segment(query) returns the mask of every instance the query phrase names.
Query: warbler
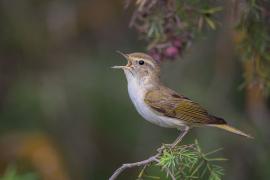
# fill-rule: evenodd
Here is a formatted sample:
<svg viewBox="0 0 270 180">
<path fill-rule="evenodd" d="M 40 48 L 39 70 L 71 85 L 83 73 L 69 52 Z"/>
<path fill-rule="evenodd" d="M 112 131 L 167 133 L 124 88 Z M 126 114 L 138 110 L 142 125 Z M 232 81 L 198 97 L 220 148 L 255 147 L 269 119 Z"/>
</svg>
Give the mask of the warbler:
<svg viewBox="0 0 270 180">
<path fill-rule="evenodd" d="M 225 120 L 222 118 L 209 114 L 207 110 L 202 107 L 197 103 L 167 87 L 163 85 L 160 79 L 160 65 L 150 56 L 144 53 L 137 52 L 129 54 L 125 54 L 118 51 L 127 60 L 127 64 L 124 66 L 114 66 L 111 68 L 120 69 L 124 71 L 128 84 L 128 93 L 136 109 L 141 116 L 148 121 L 162 127 L 171 128 L 175 128 L 181 131 L 180 135 L 177 138 L 171 145 L 172 147 L 176 146 L 189 131 L 192 127 L 199 127 L 206 126 L 219 128 L 240 135 L 250 138 L 252 138 L 251 136 L 227 124 Z"/>
</svg>

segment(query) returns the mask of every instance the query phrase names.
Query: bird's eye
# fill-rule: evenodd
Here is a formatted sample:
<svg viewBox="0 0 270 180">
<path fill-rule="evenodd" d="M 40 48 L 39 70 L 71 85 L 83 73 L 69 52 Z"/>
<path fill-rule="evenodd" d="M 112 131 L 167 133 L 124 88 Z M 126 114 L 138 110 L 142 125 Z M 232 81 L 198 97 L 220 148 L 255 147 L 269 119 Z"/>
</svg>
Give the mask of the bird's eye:
<svg viewBox="0 0 270 180">
<path fill-rule="evenodd" d="M 143 59 L 142 61 L 141 59 L 139 62 L 140 65 L 143 65 L 144 63 Z"/>
</svg>

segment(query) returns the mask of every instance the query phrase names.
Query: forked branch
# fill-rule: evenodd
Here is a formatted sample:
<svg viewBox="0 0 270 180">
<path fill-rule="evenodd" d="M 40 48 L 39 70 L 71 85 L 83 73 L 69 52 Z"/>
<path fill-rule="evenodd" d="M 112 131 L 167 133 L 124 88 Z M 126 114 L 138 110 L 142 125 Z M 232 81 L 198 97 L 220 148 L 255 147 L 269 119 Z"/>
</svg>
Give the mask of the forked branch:
<svg viewBox="0 0 270 180">
<path fill-rule="evenodd" d="M 124 164 L 116 170 L 113 174 L 109 179 L 110 180 L 115 180 L 125 169 L 130 168 L 142 166 L 145 166 L 151 164 L 153 162 L 159 162 L 158 158 L 161 156 L 162 152 L 163 151 L 158 150 L 158 153 L 152 156 L 145 160 L 133 163 L 128 163 Z"/>
<path fill-rule="evenodd" d="M 140 180 L 143 176 L 148 177 L 145 173 L 146 168 L 150 166 L 159 166 L 161 169 L 161 171 L 165 171 L 167 175 L 173 180 L 180 179 L 191 179 L 189 178 L 210 179 L 221 180 L 224 173 L 223 168 L 214 162 L 227 160 L 223 158 L 213 157 L 212 155 L 221 149 L 218 149 L 205 153 L 204 154 L 197 141 L 196 140 L 194 144 L 175 146 L 174 147 L 166 145 L 161 146 L 158 150 L 156 154 L 142 161 L 131 163 L 127 163 L 118 168 L 108 180 L 114 180 L 125 170 L 129 168 L 139 167 L 141 166 L 143 167 L 141 171 L 138 176 Z"/>
<path fill-rule="evenodd" d="M 163 144 L 161 147 L 157 149 L 157 151 L 158 153 L 152 156 L 145 160 L 133 163 L 128 163 L 124 164 L 116 170 L 113 174 L 109 179 L 110 180 L 115 180 L 125 169 L 130 168 L 141 166 L 146 166 L 152 163 L 152 162 L 156 162 L 159 163 L 159 158 L 163 153 L 163 149 L 164 151 L 165 147 Z M 174 148 L 183 138 L 187 133 L 189 129 L 188 128 L 181 132 L 180 134 L 177 138 L 173 143 L 168 145 L 170 148 Z M 174 180 L 176 179 L 168 168 L 165 168 L 165 171 L 166 169 L 168 175 L 171 176 L 172 180 Z"/>
</svg>

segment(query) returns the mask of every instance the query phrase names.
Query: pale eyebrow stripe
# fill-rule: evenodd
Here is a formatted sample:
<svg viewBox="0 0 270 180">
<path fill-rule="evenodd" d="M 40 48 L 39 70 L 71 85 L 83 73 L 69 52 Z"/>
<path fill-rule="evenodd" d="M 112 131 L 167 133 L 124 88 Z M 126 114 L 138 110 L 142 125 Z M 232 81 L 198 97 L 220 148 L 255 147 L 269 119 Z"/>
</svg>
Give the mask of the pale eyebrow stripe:
<svg viewBox="0 0 270 180">
<path fill-rule="evenodd" d="M 146 59 L 143 59 L 144 61 L 151 65 L 154 69 L 155 68 L 155 64 L 151 61 Z M 138 61 L 139 60 L 143 60 L 141 59 L 143 58 L 137 58 L 134 60 Z"/>
</svg>

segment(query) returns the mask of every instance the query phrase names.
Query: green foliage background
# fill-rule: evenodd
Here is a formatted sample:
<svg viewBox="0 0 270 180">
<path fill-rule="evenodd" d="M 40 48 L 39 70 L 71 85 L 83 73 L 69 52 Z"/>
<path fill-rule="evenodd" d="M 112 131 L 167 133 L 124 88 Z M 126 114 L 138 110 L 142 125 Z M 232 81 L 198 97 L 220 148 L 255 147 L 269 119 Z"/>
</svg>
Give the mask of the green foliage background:
<svg viewBox="0 0 270 180">
<path fill-rule="evenodd" d="M 124 74 L 109 68 L 113 65 L 125 64 L 124 60 L 114 51 L 119 50 L 124 52 L 145 51 L 148 43 L 139 40 L 137 31 L 127 28 L 133 11 L 132 6 L 124 12 L 122 0 L 110 1 L 103 0 L 83 1 L 42 0 L 14 1 L 2 0 L 0 4 L 0 104 L 0 172 L 4 178 L 11 164 L 15 164 L 17 174 L 22 175 L 30 171 L 42 178 L 58 175 L 63 179 L 107 179 L 118 166 L 125 162 L 132 162 L 143 159 L 154 153 L 155 149 L 163 143 L 171 143 L 178 134 L 177 130 L 160 128 L 143 120 L 134 109 L 128 97 Z M 231 124 L 255 136 L 255 140 L 251 141 L 213 128 L 194 129 L 185 139 L 183 144 L 192 144 L 197 138 L 203 151 L 223 147 L 218 156 L 230 160 L 224 162 L 224 179 L 250 180 L 255 179 L 268 179 L 270 171 L 269 97 L 261 95 L 260 86 L 245 86 L 240 91 L 239 87 L 245 80 L 245 61 L 240 61 L 248 48 L 244 46 L 241 53 L 235 50 L 240 45 L 235 41 L 234 30 L 229 14 L 233 8 L 228 0 L 217 5 L 223 7 L 221 14 L 215 16 L 216 30 L 206 30 L 201 37 L 193 39 L 189 47 L 181 56 L 173 61 L 164 61 L 162 65 L 162 79 L 165 84 L 204 106 L 213 114 L 223 117 Z M 269 42 L 262 32 L 265 22 L 260 20 L 254 26 L 260 30 L 254 37 L 247 33 L 244 35 L 235 33 L 240 42 L 252 41 L 258 37 L 263 38 L 255 44 L 269 48 Z M 124 173 L 119 179 L 135 179 L 139 172 L 137 168 Z M 166 178 L 166 174 L 158 167 L 149 169 L 147 173 Z M 270 51 L 261 47 L 265 55 L 261 62 L 266 63 Z M 243 22 L 253 22 L 247 17 L 243 17 Z M 217 3 L 209 4 L 216 7 Z"/>
</svg>

